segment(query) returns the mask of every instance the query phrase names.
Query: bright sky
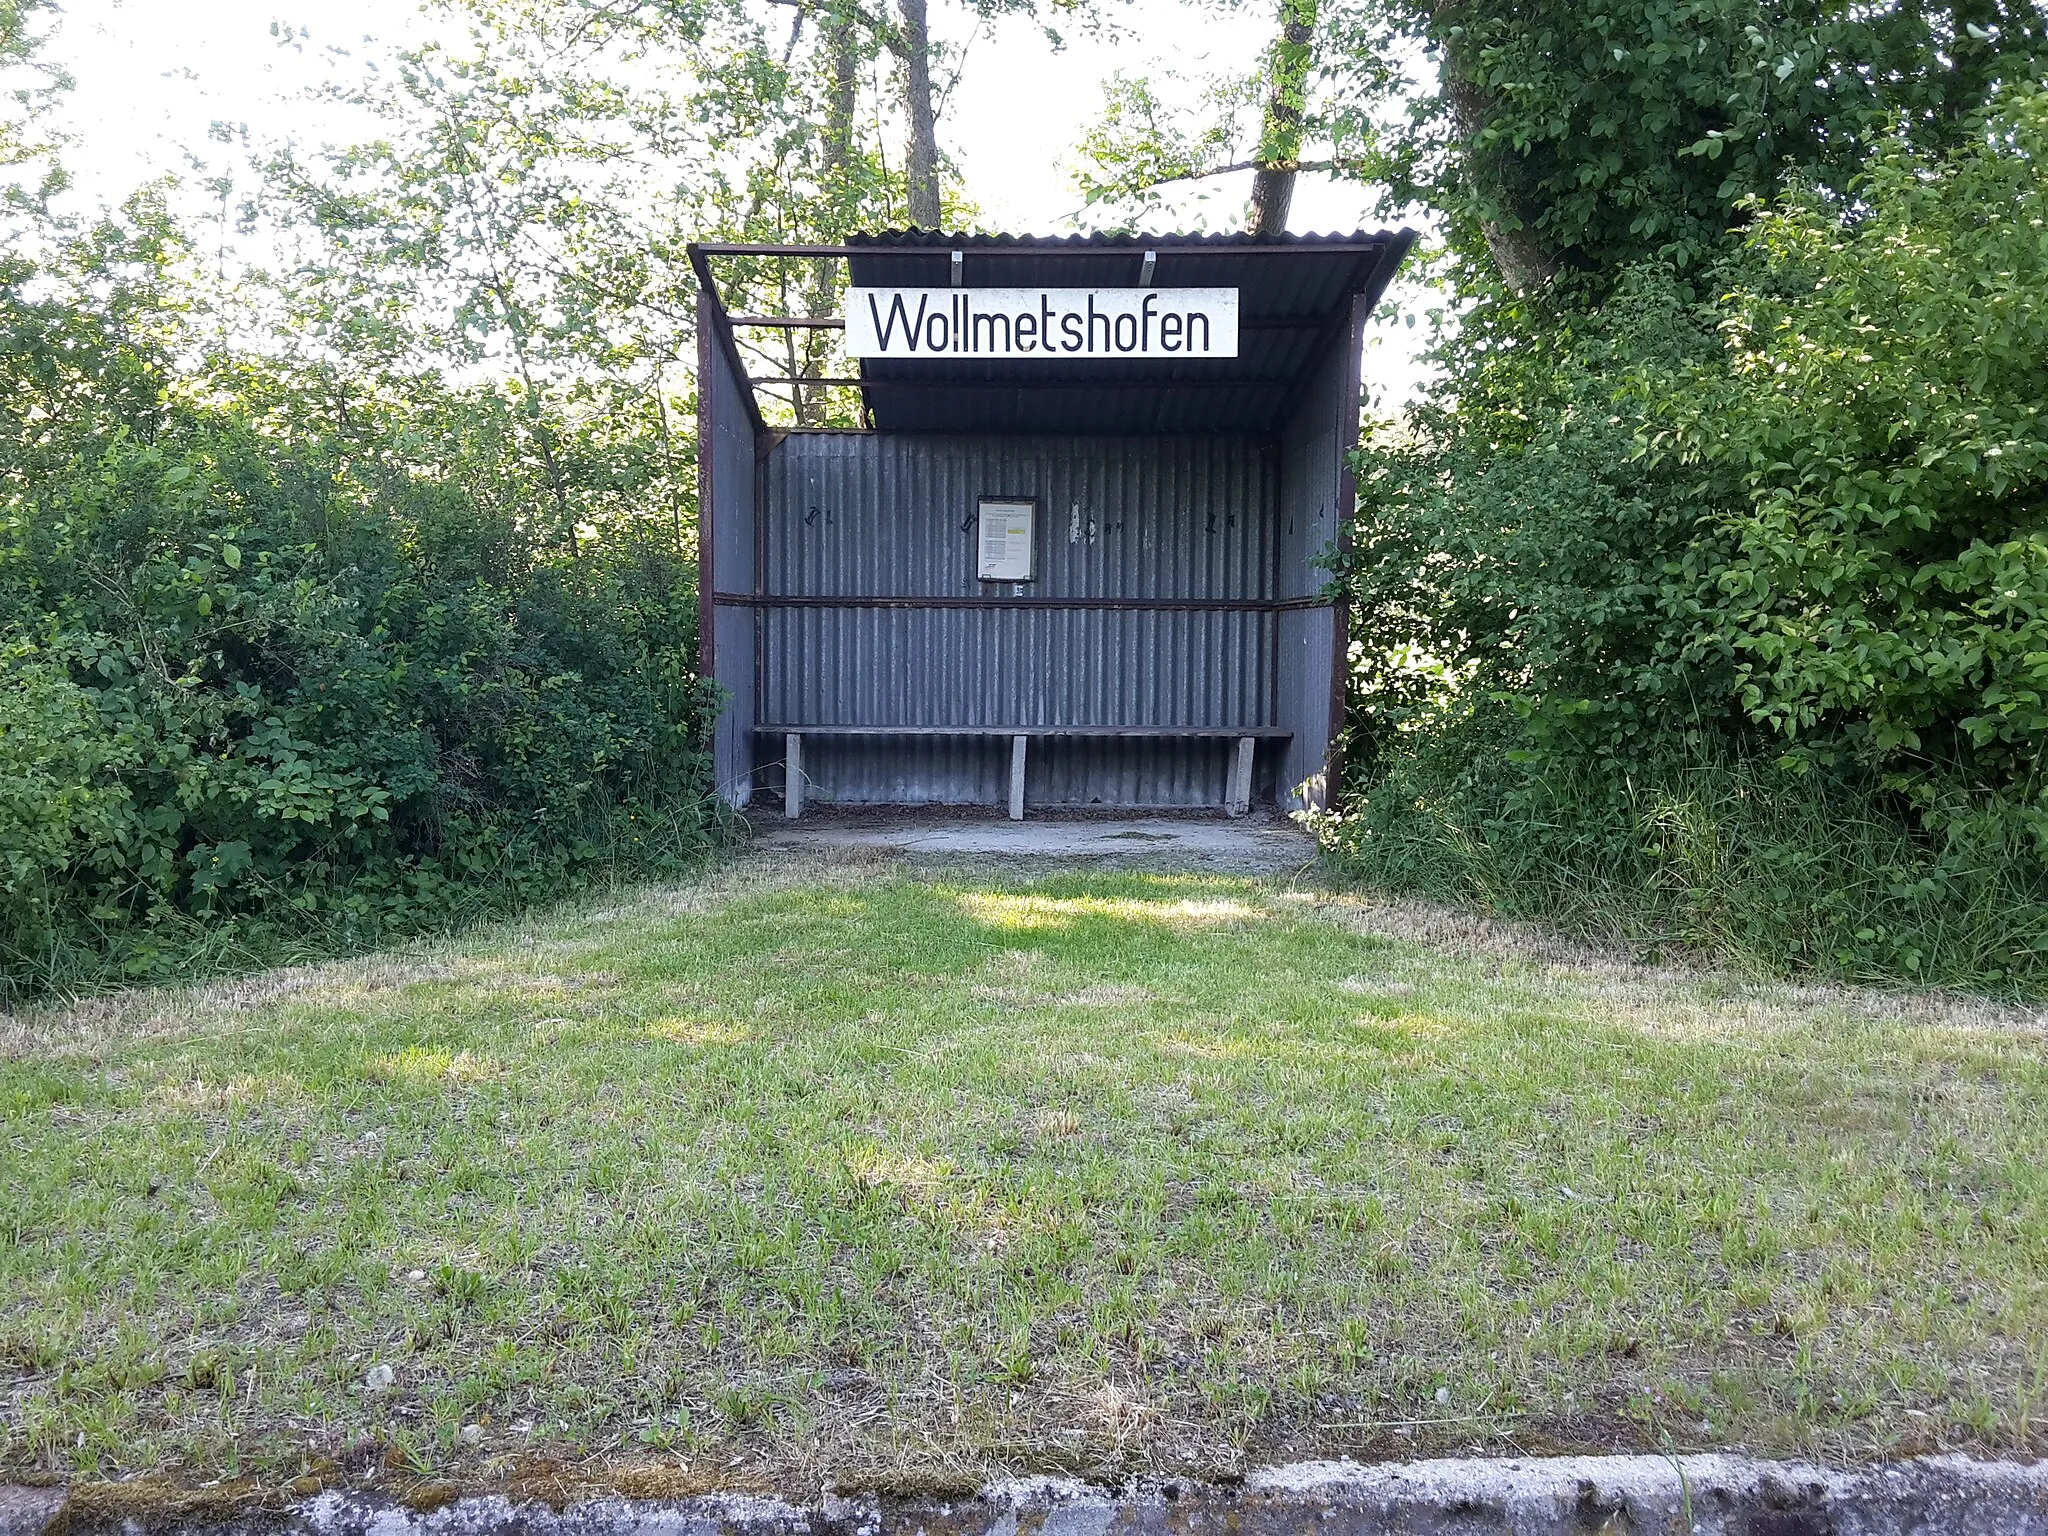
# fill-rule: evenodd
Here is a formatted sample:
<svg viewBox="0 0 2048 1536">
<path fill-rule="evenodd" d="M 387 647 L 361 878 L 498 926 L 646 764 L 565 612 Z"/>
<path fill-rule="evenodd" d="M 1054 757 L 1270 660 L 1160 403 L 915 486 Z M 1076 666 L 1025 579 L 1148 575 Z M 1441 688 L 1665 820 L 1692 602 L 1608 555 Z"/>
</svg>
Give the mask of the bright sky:
<svg viewBox="0 0 2048 1536">
<path fill-rule="evenodd" d="M 442 15 L 423 15 L 415 0 L 64 0 L 65 13 L 48 50 L 77 80 L 61 118 L 74 139 L 64 158 L 86 196 L 114 203 L 146 179 L 223 157 L 223 145 L 208 142 L 212 123 L 228 123 L 257 142 L 294 139 L 310 147 L 356 139 L 365 127 L 347 108 L 307 96 L 321 84 L 350 82 L 396 50 L 461 26 Z M 1058 53 L 1028 21 L 1010 17 L 966 38 L 961 8 L 933 5 L 934 26 L 967 47 L 959 83 L 948 102 L 940 134 L 990 227 L 1037 233 L 1064 233 L 1081 206 L 1067 167 L 1070 150 L 1098 109 L 1103 82 L 1113 71 L 1202 73 L 1239 67 L 1267 45 L 1271 6 L 1255 2 L 1222 17 L 1173 0 L 1130 0 L 1113 12 L 1126 22 L 1122 38 L 1098 40 L 1075 33 Z M 1293 202 L 1293 230 L 1351 230 L 1365 220 L 1365 189 L 1304 175 Z M 1377 337 L 1367 370 L 1383 384 L 1390 405 L 1413 388 L 1412 331 L 1394 326 Z M 1204 212 L 1209 227 L 1232 228 L 1246 196 L 1248 173 L 1207 187 L 1207 205 L 1186 198 L 1176 211 L 1189 223 Z M 282 45 L 273 27 L 297 36 Z"/>
</svg>

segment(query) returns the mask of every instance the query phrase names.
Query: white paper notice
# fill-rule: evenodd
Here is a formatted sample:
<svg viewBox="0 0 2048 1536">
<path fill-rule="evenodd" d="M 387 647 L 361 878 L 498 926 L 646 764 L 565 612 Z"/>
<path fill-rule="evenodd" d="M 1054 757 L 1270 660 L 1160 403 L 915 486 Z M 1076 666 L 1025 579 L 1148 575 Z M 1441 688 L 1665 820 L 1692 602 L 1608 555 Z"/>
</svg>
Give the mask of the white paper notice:
<svg viewBox="0 0 2048 1536">
<path fill-rule="evenodd" d="M 1035 504 L 1027 500 L 984 500 L 979 503 L 979 579 L 986 581 L 1032 581 L 1033 527 Z"/>
</svg>

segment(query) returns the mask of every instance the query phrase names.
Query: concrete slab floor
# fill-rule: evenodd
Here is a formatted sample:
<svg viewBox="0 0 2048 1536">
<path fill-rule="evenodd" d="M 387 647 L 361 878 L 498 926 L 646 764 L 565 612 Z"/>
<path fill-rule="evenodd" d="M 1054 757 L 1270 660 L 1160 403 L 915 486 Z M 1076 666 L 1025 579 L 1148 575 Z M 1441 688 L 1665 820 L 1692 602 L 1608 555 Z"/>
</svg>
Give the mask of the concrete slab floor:
<svg viewBox="0 0 2048 1536">
<path fill-rule="evenodd" d="M 1294 873 L 1314 860 L 1315 841 L 1293 821 L 1272 813 L 1231 819 L 1215 815 L 1038 813 L 1016 822 L 984 808 L 933 808 L 821 808 L 792 823 L 769 815 L 753 818 L 754 846 L 764 851 L 864 848 L 897 850 L 910 856 L 1000 858 L 1274 874 Z"/>
</svg>

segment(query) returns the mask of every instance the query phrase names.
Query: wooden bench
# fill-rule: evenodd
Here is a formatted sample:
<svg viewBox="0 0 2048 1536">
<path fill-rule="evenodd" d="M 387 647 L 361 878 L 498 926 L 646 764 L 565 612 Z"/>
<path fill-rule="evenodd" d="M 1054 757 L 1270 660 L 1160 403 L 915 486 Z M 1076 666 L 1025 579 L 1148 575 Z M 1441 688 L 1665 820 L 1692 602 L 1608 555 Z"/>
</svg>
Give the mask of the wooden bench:
<svg viewBox="0 0 2048 1536">
<path fill-rule="evenodd" d="M 1249 808 L 1254 750 L 1259 740 L 1289 740 L 1293 732 L 1275 727 L 1065 726 L 974 727 L 958 726 L 820 725 L 785 723 L 755 726 L 756 736 L 784 736 L 786 777 L 785 814 L 790 820 L 801 817 L 803 805 L 802 743 L 805 737 L 856 738 L 913 737 L 952 737 L 1009 738 L 1012 744 L 1009 789 L 1009 819 L 1024 819 L 1024 779 L 1027 743 L 1033 737 L 1077 737 L 1101 739 L 1235 739 L 1237 747 L 1229 780 L 1225 808 L 1228 816 L 1243 816 Z"/>
</svg>

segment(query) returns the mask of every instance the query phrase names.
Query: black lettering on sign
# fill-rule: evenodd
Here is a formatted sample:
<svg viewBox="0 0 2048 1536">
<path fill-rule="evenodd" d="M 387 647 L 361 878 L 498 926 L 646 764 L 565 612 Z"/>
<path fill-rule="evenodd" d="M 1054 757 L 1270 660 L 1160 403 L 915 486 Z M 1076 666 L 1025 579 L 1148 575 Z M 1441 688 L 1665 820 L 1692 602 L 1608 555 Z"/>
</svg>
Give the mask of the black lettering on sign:
<svg viewBox="0 0 2048 1536">
<path fill-rule="evenodd" d="M 928 300 L 921 296 L 919 300 L 916 321 L 909 320 L 902 295 L 898 294 L 891 297 L 888 322 L 883 321 L 874 296 L 870 295 L 868 299 L 871 317 L 882 345 L 886 348 L 890 343 L 896 327 L 901 324 L 904 328 L 907 343 L 914 351 L 924 320 Z"/>
<path fill-rule="evenodd" d="M 1000 348 L 1007 353 L 1012 344 L 1012 329 L 1009 316 L 998 313 L 976 313 L 971 316 L 969 335 L 969 351 L 982 351 L 984 335 L 988 350 L 995 350 L 998 345 L 998 328 L 1000 328 Z"/>
<path fill-rule="evenodd" d="M 1228 355 L 1235 355 L 1235 293 L 1230 290 L 1192 290 L 1177 298 L 1174 290 L 1148 290 L 1141 294 L 1107 290 L 854 290 L 846 317 L 863 336 L 852 338 L 862 356 L 1019 356 L 1061 354 L 1109 358 L 1217 355 L 1215 329 L 1219 318 L 1232 337 Z"/>
<path fill-rule="evenodd" d="M 1107 314 L 1097 314 L 1094 297 L 1092 293 L 1087 298 L 1087 350 L 1092 354 L 1111 350 L 1114 342 L 1113 318 Z M 1099 347 L 1096 340 L 1096 327 L 1098 320 L 1102 327 L 1102 340 Z"/>
</svg>

